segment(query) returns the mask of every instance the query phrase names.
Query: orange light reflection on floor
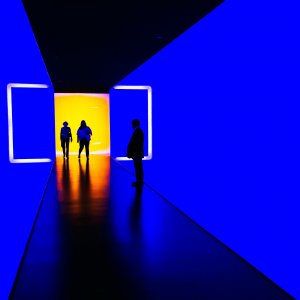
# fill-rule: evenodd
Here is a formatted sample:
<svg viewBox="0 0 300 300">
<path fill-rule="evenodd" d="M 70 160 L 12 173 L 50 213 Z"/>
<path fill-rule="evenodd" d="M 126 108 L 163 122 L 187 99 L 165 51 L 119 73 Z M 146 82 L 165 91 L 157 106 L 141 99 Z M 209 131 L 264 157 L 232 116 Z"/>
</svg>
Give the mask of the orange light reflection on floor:
<svg viewBox="0 0 300 300">
<path fill-rule="evenodd" d="M 109 190 L 110 166 L 110 157 L 103 155 L 91 155 L 90 160 L 83 158 L 80 160 L 72 156 L 69 160 L 59 157 L 56 160 L 56 168 L 57 182 L 58 198 L 61 204 L 62 214 L 65 212 L 72 216 L 72 221 L 76 222 L 80 222 L 80 220 L 88 220 L 88 222 L 99 221 L 99 218 L 105 214 L 107 207 L 107 202 Z"/>
</svg>

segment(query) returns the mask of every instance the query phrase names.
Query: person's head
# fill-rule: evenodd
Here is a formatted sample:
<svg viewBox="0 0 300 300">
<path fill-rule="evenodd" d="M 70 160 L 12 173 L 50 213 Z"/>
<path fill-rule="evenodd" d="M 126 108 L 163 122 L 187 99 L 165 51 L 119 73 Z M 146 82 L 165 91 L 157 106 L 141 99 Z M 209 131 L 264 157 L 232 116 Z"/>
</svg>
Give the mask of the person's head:
<svg viewBox="0 0 300 300">
<path fill-rule="evenodd" d="M 83 121 L 82 119 L 80 127 L 82 128 L 86 127 L 86 123 L 84 119 Z"/>
<path fill-rule="evenodd" d="M 132 128 L 134 129 L 140 126 L 140 121 L 138 119 L 134 119 L 133 121 L 132 119 Z"/>
<path fill-rule="evenodd" d="M 64 121 L 66 122 L 63 122 L 63 126 L 66 127 L 67 127 L 68 123 L 69 122 Z"/>
</svg>

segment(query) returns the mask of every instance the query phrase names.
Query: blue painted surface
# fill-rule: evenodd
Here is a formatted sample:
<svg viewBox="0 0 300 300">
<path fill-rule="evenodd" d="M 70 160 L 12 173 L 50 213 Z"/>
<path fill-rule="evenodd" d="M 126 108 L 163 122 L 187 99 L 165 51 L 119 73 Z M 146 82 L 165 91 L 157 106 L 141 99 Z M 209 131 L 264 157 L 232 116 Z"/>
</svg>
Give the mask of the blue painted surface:
<svg viewBox="0 0 300 300">
<path fill-rule="evenodd" d="M 8 83 L 37 84 L 47 84 L 49 89 L 13 89 L 12 96 L 15 158 L 54 158 L 54 95 L 52 85 L 21 2 L 17 0 L 0 1 L 0 37 L 1 41 L 0 58 L 0 126 L 2 135 L 1 142 L 0 160 L 1 176 L 0 187 L 1 193 L 0 204 L 0 299 L 7 299 L 9 294 L 33 224 L 51 169 L 53 163 L 25 164 L 13 164 L 9 163 L 8 140 L 7 87 Z"/>
<path fill-rule="evenodd" d="M 299 271 L 300 267 L 299 248 L 300 212 L 300 152 L 299 95 L 300 44 L 298 39 L 300 26 L 300 3 L 295 0 L 283 4 L 278 1 L 248 1 L 228 0 L 118 84 L 125 85 L 150 85 L 153 89 L 153 160 L 144 162 L 146 181 L 164 196 L 280 286 L 295 297 L 300 299 Z M 120 109 L 111 119 L 116 119 L 123 113 Z M 111 105 L 118 100 L 111 97 Z M 123 162 L 127 166 L 131 166 L 132 162 Z"/>
</svg>

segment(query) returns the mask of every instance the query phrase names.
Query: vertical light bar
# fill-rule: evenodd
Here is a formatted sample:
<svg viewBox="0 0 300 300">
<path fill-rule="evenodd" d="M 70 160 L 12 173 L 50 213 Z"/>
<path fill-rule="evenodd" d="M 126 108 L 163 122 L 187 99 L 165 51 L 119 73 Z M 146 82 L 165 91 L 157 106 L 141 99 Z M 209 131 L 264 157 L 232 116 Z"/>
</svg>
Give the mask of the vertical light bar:
<svg viewBox="0 0 300 300">
<path fill-rule="evenodd" d="M 152 140 L 152 90 L 151 86 L 147 86 L 148 96 L 148 157 L 147 155 L 149 161 L 150 160 L 152 159 Z"/>
<path fill-rule="evenodd" d="M 10 163 L 46 163 L 51 162 L 51 159 L 47 158 L 43 158 L 23 159 L 15 159 L 14 156 L 13 134 L 13 124 L 12 103 L 12 88 L 48 88 L 48 85 L 42 84 L 27 84 L 15 83 L 11 83 L 7 85 L 7 98 L 8 120 L 8 127 L 9 149 L 9 159 Z"/>
<path fill-rule="evenodd" d="M 123 85 L 120 85 L 112 87 L 117 90 L 147 90 L 148 114 L 148 155 L 143 158 L 143 160 L 151 160 L 152 158 L 152 90 L 151 86 L 135 86 Z M 115 159 L 120 161 L 131 160 L 130 158 L 124 157 L 116 157 Z"/>
</svg>

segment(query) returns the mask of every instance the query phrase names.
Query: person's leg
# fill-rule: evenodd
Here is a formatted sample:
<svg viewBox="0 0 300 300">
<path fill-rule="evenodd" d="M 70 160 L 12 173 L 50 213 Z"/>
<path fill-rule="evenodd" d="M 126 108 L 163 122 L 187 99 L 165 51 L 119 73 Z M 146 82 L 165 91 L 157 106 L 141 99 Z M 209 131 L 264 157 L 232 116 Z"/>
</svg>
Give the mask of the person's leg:
<svg viewBox="0 0 300 300">
<path fill-rule="evenodd" d="M 139 158 L 138 161 L 138 166 L 137 170 L 138 170 L 137 178 L 138 176 L 137 181 L 142 184 L 144 179 L 143 169 L 143 165 L 142 158 Z"/>
<path fill-rule="evenodd" d="M 134 165 L 136 177 L 136 183 L 138 184 L 142 184 L 143 182 L 143 171 L 142 158 L 136 158 L 132 159 L 134 160 Z"/>
<path fill-rule="evenodd" d="M 68 159 L 69 155 L 69 142 L 70 142 L 68 138 L 66 141 L 66 156 Z"/>
<path fill-rule="evenodd" d="M 82 140 L 78 143 L 80 143 L 79 151 L 78 158 L 80 158 L 80 155 L 84 147 L 84 141 Z"/>
<path fill-rule="evenodd" d="M 61 141 L 61 145 L 63 152 L 63 157 L 65 157 L 65 141 L 63 140 Z"/>
<path fill-rule="evenodd" d="M 85 143 L 86 157 L 89 158 L 89 147 L 90 141 L 86 141 Z"/>
</svg>

